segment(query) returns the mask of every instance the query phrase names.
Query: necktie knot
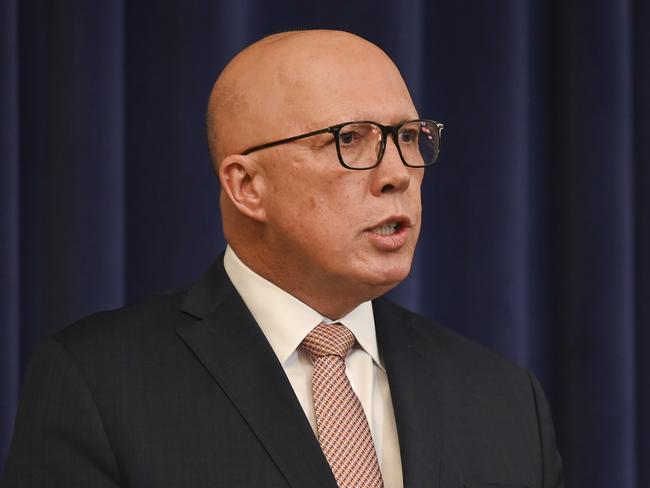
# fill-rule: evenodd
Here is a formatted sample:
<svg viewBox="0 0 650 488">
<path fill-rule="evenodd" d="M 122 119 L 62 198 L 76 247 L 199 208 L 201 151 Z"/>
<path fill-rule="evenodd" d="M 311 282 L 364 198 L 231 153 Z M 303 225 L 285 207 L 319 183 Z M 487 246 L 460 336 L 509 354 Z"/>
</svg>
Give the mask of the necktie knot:
<svg viewBox="0 0 650 488">
<path fill-rule="evenodd" d="M 310 332 L 301 343 L 301 347 L 305 349 L 316 359 L 324 356 L 333 355 L 345 358 L 355 341 L 355 337 L 352 332 L 340 323 L 328 324 L 321 323 Z"/>
</svg>

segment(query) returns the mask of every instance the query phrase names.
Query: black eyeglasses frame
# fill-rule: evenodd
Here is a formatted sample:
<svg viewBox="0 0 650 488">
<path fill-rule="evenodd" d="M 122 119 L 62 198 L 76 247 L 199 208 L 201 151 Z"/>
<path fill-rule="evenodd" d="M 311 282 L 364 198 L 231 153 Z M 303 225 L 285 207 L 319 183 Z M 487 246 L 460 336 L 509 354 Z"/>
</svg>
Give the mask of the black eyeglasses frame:
<svg viewBox="0 0 650 488">
<path fill-rule="evenodd" d="M 292 142 L 309 137 L 325 133 L 330 133 L 333 135 L 337 151 L 337 155 L 340 163 L 343 167 L 353 170 L 366 170 L 375 168 L 381 163 L 386 147 L 388 135 L 391 134 L 393 140 L 398 150 L 399 155 L 403 164 L 408 167 L 417 168 L 422 168 L 431 166 L 437 161 L 440 150 L 441 133 L 444 128 L 444 124 L 430 119 L 412 119 L 391 126 L 383 125 L 373 121 L 353 121 L 337 124 L 329 127 L 282 139 L 254 146 L 247 149 L 240 154 L 247 155 L 260 150 Z M 376 163 L 371 166 L 361 168 L 348 166 L 344 161 L 341 152 L 339 138 L 340 130 L 347 125 L 365 123 L 373 124 L 381 129 L 382 135 L 381 144 Z M 414 165 L 407 162 L 404 158 L 398 140 L 399 129 L 405 125 L 414 122 L 423 122 L 430 123 L 436 126 L 438 131 L 438 147 L 435 157 L 431 163 L 423 165 Z"/>
</svg>

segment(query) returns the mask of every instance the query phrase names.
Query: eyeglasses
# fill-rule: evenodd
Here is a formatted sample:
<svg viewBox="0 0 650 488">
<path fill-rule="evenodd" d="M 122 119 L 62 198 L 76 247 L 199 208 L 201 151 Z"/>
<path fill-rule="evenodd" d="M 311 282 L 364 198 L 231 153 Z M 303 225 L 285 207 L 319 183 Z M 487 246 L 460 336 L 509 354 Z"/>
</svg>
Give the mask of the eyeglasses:
<svg viewBox="0 0 650 488">
<path fill-rule="evenodd" d="M 346 168 L 354 170 L 372 169 L 380 164 L 385 151 L 388 135 L 391 135 L 402 161 L 405 166 L 417 168 L 430 166 L 435 163 L 439 155 L 441 134 L 443 124 L 432 120 L 416 119 L 389 126 L 382 125 L 375 122 L 367 121 L 348 122 L 284 139 L 279 140 L 255 146 L 245 150 L 241 155 L 246 155 L 260 150 L 329 132 L 333 135 L 340 164 Z"/>
</svg>

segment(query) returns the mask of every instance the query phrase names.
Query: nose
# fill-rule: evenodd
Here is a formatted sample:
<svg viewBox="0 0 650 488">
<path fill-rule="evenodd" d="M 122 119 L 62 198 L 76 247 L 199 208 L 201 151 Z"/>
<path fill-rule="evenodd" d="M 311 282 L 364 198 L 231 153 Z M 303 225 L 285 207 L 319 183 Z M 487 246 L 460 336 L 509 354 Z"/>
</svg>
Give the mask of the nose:
<svg viewBox="0 0 650 488">
<path fill-rule="evenodd" d="M 397 193 L 404 192 L 408 188 L 413 175 L 410 173 L 415 170 L 404 165 L 401 159 L 396 145 L 393 139 L 389 136 L 386 142 L 386 147 L 380 164 L 373 170 L 374 175 L 371 188 L 371 192 L 376 196 L 387 193 Z"/>
</svg>

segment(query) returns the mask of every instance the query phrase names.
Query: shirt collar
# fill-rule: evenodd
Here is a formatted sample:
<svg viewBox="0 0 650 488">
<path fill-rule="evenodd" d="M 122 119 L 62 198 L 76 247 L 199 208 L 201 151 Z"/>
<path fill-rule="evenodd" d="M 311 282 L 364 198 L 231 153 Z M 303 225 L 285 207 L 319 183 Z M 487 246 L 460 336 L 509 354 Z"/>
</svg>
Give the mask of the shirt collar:
<svg viewBox="0 0 650 488">
<path fill-rule="evenodd" d="M 365 301 L 343 317 L 333 320 L 323 316 L 304 303 L 256 273 L 240 260 L 231 247 L 227 246 L 224 256 L 224 267 L 232 283 L 262 330 L 279 360 L 283 365 L 310 331 L 320 323 L 340 322 L 352 332 L 360 346 L 370 355 L 377 366 L 384 369 L 379 359 L 372 306 L 370 301 Z"/>
</svg>

